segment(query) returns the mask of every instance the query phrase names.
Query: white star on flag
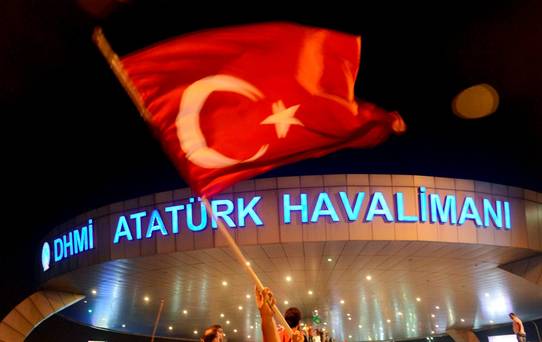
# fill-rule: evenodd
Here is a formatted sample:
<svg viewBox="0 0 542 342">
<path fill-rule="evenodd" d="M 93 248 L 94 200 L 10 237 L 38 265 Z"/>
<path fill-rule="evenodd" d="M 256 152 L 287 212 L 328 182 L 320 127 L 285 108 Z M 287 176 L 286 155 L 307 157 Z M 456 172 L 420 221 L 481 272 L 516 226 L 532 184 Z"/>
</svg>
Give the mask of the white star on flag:
<svg viewBox="0 0 542 342">
<path fill-rule="evenodd" d="M 296 105 L 286 108 L 282 100 L 280 100 L 272 104 L 273 114 L 264 119 L 261 123 L 262 125 L 269 124 L 274 124 L 275 128 L 278 138 L 285 138 L 289 129 L 290 125 L 298 125 L 303 126 L 302 122 L 296 118 L 294 116 L 300 105 Z"/>
</svg>

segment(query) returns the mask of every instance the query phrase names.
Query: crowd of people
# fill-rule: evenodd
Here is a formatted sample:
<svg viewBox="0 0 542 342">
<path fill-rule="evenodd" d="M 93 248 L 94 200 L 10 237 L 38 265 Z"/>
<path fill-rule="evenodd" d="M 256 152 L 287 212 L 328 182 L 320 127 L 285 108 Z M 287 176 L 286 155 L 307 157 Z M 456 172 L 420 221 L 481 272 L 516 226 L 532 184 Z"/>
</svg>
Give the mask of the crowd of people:
<svg viewBox="0 0 542 342">
<path fill-rule="evenodd" d="M 272 293 L 268 288 L 260 289 L 256 288 L 255 293 L 256 302 L 261 318 L 261 327 L 264 342 L 334 342 L 334 339 L 324 330 L 320 329 L 316 329 L 309 325 L 301 325 L 302 313 L 298 308 L 292 307 L 286 310 L 284 314 L 284 318 L 291 330 L 291 336 L 287 328 L 275 322 L 273 307 L 275 304 L 275 299 Z M 201 342 L 223 342 L 225 337 L 223 329 L 220 325 L 213 325 L 205 329 L 200 339 Z"/>
<path fill-rule="evenodd" d="M 302 326 L 301 322 L 302 314 L 300 310 L 294 307 L 288 308 L 284 314 L 284 319 L 290 328 L 292 334 L 283 326 L 275 322 L 273 306 L 276 304 L 275 298 L 269 288 L 260 289 L 256 287 L 255 292 L 256 303 L 261 317 L 261 327 L 264 342 L 334 342 L 334 340 L 324 329 L 316 329 L 309 325 Z M 221 325 L 213 325 L 206 329 L 200 339 L 200 342 L 223 342 L 225 335 Z M 522 321 L 517 316 L 515 313 L 510 313 L 509 317 L 513 322 L 513 330 L 517 338 L 518 342 L 526 342 L 526 336 Z"/>
</svg>

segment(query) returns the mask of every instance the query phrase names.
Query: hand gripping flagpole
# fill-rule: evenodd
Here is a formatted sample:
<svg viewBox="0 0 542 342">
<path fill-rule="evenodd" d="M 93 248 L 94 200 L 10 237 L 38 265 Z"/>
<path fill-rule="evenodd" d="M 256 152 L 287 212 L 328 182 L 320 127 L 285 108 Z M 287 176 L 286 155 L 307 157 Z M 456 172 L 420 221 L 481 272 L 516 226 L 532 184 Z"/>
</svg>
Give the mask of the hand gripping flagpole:
<svg viewBox="0 0 542 342">
<path fill-rule="evenodd" d="M 223 222 L 218 219 L 214 214 L 210 203 L 207 198 L 203 195 L 202 200 L 206 208 L 208 213 L 213 219 L 217 223 L 218 229 L 223 236 L 226 240 L 228 244 L 233 251 L 236 258 L 241 265 L 243 265 L 245 270 L 250 276 L 257 286 L 260 291 L 265 287 L 259 278 L 252 268 L 250 263 L 245 257 L 237 244 L 228 231 Z M 290 327 L 286 321 L 284 317 L 276 305 L 272 305 L 266 300 L 267 303 L 272 309 L 287 333 L 291 337 L 293 333 Z"/>
<path fill-rule="evenodd" d="M 124 69 L 118 56 L 113 50 L 105 37 L 102 28 L 98 27 L 94 29 L 93 40 L 96 45 L 108 63 L 121 84 L 136 106 L 140 114 L 146 121 L 150 121 L 151 116 L 144 104 L 140 94 Z M 203 196 L 202 200 L 209 214 L 217 223 L 218 229 L 224 237 L 239 263 L 244 266 L 245 270 L 255 283 L 260 290 L 265 287 L 252 268 L 250 263 L 245 257 L 223 223 L 217 219 L 207 198 Z M 267 304 L 271 307 L 274 312 L 276 317 L 284 327 L 289 336 L 293 334 L 292 330 L 286 321 L 284 317 L 276 305 L 272 305 L 266 300 Z M 163 303 L 163 301 L 155 325 L 155 330 Z"/>
</svg>

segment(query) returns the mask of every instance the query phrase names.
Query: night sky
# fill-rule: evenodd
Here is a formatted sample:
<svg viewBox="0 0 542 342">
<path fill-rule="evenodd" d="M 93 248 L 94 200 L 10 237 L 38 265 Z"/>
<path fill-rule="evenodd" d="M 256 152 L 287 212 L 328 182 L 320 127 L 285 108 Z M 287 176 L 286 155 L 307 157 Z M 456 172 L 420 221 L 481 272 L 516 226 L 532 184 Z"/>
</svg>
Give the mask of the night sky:
<svg viewBox="0 0 542 342">
<path fill-rule="evenodd" d="M 0 5 L 0 100 L 3 123 L 3 182 L 4 204 L 0 254 L 2 271 L 0 316 L 4 316 L 11 308 L 35 290 L 40 239 L 56 225 L 78 214 L 106 204 L 142 195 L 185 186 L 92 42 L 91 35 L 94 26 L 101 25 L 117 53 L 122 55 L 170 37 L 206 28 L 266 21 L 290 21 L 362 35 L 361 65 L 355 95 L 389 110 L 398 110 L 408 125 L 408 132 L 372 150 L 349 150 L 283 167 L 260 177 L 332 173 L 403 173 L 474 179 L 528 188 L 542 191 L 542 53 L 542 1 L 481 1 L 474 5 L 467 1 L 444 1 L 429 7 L 410 3 L 399 5 L 389 2 L 351 4 L 331 0 L 328 5 L 312 3 L 293 10 L 290 2 L 266 2 L 244 6 L 227 3 L 216 5 L 205 2 L 187 7 L 184 1 L 103 1 L 90 1 L 2 1 Z M 480 83 L 491 84 L 500 94 L 500 106 L 494 114 L 479 120 L 464 120 L 452 114 L 451 101 L 461 89 Z"/>
</svg>

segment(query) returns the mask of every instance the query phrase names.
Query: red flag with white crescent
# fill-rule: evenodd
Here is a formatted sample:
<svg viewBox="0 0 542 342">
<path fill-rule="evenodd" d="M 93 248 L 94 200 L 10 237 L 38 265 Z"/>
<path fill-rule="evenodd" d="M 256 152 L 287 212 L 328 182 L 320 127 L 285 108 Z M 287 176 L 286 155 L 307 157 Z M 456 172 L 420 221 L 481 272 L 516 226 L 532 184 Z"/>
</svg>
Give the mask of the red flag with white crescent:
<svg viewBox="0 0 542 342">
<path fill-rule="evenodd" d="M 122 64 L 141 96 L 150 116 L 149 122 L 173 161 L 191 187 L 201 195 L 210 196 L 237 182 L 285 164 L 308 158 L 319 157 L 343 148 L 367 148 L 381 143 L 391 134 L 405 131 L 405 124 L 397 112 L 387 112 L 370 103 L 357 101 L 354 97 L 354 86 L 360 61 L 361 37 L 324 29 L 286 23 L 267 23 L 209 30 L 175 38 L 121 58 Z"/>
</svg>

